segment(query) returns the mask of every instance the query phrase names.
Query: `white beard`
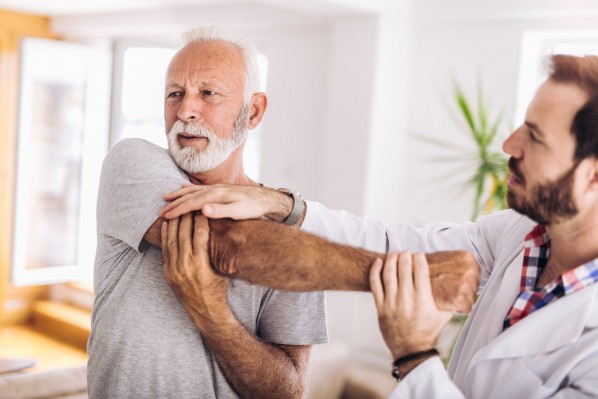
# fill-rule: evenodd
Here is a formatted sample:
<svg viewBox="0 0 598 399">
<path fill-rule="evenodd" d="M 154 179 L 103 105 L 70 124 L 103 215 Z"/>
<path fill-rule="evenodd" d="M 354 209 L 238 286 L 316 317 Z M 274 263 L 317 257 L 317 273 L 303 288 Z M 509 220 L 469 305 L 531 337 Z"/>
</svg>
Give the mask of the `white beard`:
<svg viewBox="0 0 598 399">
<path fill-rule="evenodd" d="M 184 122 L 179 120 L 174 123 L 167 135 L 168 139 L 168 146 L 171 155 L 179 167 L 188 173 L 194 174 L 206 172 L 213 169 L 221 164 L 238 148 L 246 141 L 248 133 L 246 120 L 248 119 L 248 114 L 244 108 L 235 121 L 234 129 L 230 137 L 222 139 L 218 137 L 210 130 L 196 122 Z M 204 137 L 208 139 L 208 144 L 206 148 L 202 150 L 198 150 L 192 147 L 182 147 L 178 141 L 177 137 L 179 133 L 184 133 L 193 135 L 199 137 Z"/>
</svg>

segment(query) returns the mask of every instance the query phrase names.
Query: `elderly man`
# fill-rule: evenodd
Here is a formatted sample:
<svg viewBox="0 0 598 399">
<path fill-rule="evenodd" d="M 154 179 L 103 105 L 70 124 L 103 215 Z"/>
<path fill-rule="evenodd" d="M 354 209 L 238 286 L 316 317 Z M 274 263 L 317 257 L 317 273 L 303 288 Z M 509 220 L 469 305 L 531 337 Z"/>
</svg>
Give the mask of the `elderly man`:
<svg viewBox="0 0 598 399">
<path fill-rule="evenodd" d="M 480 266 L 479 298 L 456 345 L 447 373 L 434 348 L 438 333 L 451 315 L 434 304 L 427 260 L 421 253 L 402 252 L 374 262 L 369 272 L 382 333 L 394 357 L 393 375 L 401 380 L 391 398 L 531 398 L 598 397 L 598 263 L 598 57 L 590 56 L 582 58 L 557 55 L 551 58 L 551 71 L 548 79 L 539 89 L 528 109 L 524 123 L 504 143 L 504 151 L 511 155 L 508 200 L 512 209 L 494 214 L 464 225 L 436 223 L 417 229 L 408 225 L 388 225 L 354 217 L 344 212 L 331 211 L 316 203 L 308 203 L 303 228 L 345 243 L 379 250 L 387 246 L 392 250 L 433 251 L 455 249 L 467 250 L 474 254 Z M 161 212 L 168 218 L 175 218 L 190 209 L 199 209 L 210 217 L 231 216 L 242 219 L 258 206 L 270 212 L 286 209 L 276 198 L 282 196 L 272 191 L 220 187 L 209 193 L 183 189 L 169 195 L 174 201 Z M 347 262 L 347 271 L 335 263 L 333 271 L 325 269 L 326 260 L 316 261 L 319 271 L 305 263 L 279 269 L 274 267 L 281 254 L 272 253 L 271 275 L 297 276 L 296 268 L 304 268 L 302 287 L 326 288 L 331 274 L 351 274 L 369 267 L 368 262 Z M 180 263 L 207 251 L 207 245 L 189 245 L 193 230 L 169 227 L 165 233 L 169 241 L 167 261 Z M 278 287 L 293 286 L 295 279 L 259 275 L 243 268 L 229 256 L 221 256 L 215 266 L 257 282 L 276 281 Z M 254 235 L 261 229 L 267 234 L 267 228 L 256 221 L 234 230 L 234 235 L 215 233 L 233 243 L 243 243 L 242 230 Z M 292 239 L 301 253 L 303 243 L 312 239 L 290 232 L 276 234 L 279 240 Z M 205 237 L 207 223 L 198 216 L 193 237 Z M 310 246 L 313 259 L 330 254 L 328 247 Z M 171 240 L 182 242 L 180 247 L 171 244 Z"/>
<path fill-rule="evenodd" d="M 306 389 L 306 375 L 311 344 L 326 342 L 324 293 L 299 294 L 278 291 L 223 277 L 214 273 L 209 266 L 193 270 L 202 276 L 198 280 L 162 265 L 159 210 L 165 205 L 163 194 L 190 182 L 199 185 L 219 183 L 259 185 L 245 175 L 243 168 L 243 149 L 248 131 L 260 123 L 267 105 L 266 94 L 258 92 L 259 76 L 254 48 L 241 39 L 215 28 L 201 28 L 186 33 L 186 45 L 173 57 L 166 75 L 165 113 L 169 152 L 142 140 L 126 140 L 117 144 L 104 161 L 98 199 L 98 243 L 95 268 L 95 300 L 89 344 L 88 385 L 90 398 L 230 398 L 234 397 L 277 398 L 301 397 Z"/>
</svg>

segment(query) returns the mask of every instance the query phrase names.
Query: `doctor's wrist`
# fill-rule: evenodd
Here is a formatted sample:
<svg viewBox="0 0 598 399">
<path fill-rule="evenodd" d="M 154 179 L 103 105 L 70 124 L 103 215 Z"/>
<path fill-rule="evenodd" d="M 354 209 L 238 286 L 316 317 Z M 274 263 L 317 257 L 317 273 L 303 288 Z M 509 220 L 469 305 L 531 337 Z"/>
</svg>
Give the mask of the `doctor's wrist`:
<svg viewBox="0 0 598 399">
<path fill-rule="evenodd" d="M 399 381 L 405 378 L 406 375 L 422 363 L 434 356 L 438 356 L 439 354 L 438 350 L 432 347 L 431 349 L 415 352 L 402 356 L 396 359 L 392 364 L 392 376 L 396 378 L 398 382 Z"/>
</svg>

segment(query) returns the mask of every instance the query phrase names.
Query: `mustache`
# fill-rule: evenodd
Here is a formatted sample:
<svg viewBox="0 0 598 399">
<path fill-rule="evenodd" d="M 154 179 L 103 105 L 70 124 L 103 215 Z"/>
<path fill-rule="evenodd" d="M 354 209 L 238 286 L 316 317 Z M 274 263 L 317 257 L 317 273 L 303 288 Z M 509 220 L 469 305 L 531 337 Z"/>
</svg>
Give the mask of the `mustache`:
<svg viewBox="0 0 598 399">
<path fill-rule="evenodd" d="M 213 136 L 212 132 L 209 129 L 197 122 L 184 122 L 178 119 L 173 125 L 169 133 L 177 135 L 183 133 L 199 137 L 203 137 L 212 138 Z"/>
<path fill-rule="evenodd" d="M 512 157 L 511 157 L 508 162 L 508 166 L 511 173 L 519 180 L 523 183 L 525 182 L 525 179 L 520 169 L 518 162 Z"/>
</svg>

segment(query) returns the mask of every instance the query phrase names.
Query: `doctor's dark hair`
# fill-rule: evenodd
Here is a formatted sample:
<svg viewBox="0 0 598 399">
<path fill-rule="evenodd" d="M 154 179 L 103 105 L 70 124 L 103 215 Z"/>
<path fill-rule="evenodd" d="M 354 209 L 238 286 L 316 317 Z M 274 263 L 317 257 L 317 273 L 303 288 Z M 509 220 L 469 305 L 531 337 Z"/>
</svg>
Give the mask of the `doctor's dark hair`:
<svg viewBox="0 0 598 399">
<path fill-rule="evenodd" d="M 584 104 L 574 117 L 571 130 L 576 139 L 575 160 L 580 161 L 588 157 L 594 157 L 598 158 L 598 56 L 592 56 L 578 57 L 560 54 L 551 56 L 549 60 L 549 79 L 559 83 L 571 83 L 576 85 L 587 93 L 590 99 Z"/>
<path fill-rule="evenodd" d="M 576 137 L 575 160 L 580 161 L 588 157 L 594 157 L 598 159 L 598 96 L 594 96 L 578 111 L 574 119 L 572 129 Z"/>
</svg>

